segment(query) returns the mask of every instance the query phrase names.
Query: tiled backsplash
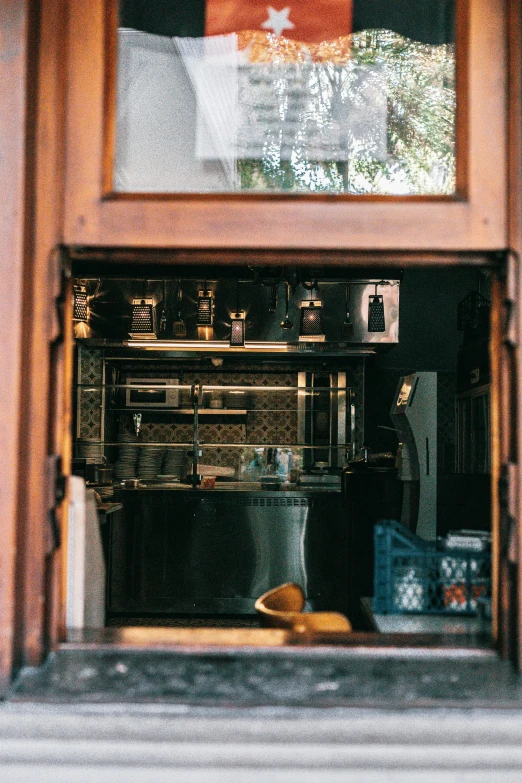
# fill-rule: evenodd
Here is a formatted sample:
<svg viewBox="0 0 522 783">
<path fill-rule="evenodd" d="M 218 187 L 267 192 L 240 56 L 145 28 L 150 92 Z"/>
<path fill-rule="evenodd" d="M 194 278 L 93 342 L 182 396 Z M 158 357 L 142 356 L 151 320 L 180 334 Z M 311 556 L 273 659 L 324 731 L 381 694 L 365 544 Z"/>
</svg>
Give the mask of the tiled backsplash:
<svg viewBox="0 0 522 783">
<path fill-rule="evenodd" d="M 295 408 L 295 396 L 294 392 L 280 393 L 261 392 L 249 395 L 248 412 L 242 420 L 233 423 L 226 421 L 210 421 L 200 418 L 199 427 L 200 443 L 205 444 L 291 444 L 297 441 L 297 414 Z M 182 423 L 167 423 L 149 422 L 142 425 L 142 440 L 152 442 L 192 442 L 192 422 Z M 257 374 L 242 374 L 239 383 L 243 385 L 260 387 L 264 386 L 279 387 L 297 386 L 297 372 L 284 374 L 267 373 Z M 183 373 L 183 385 L 238 385 L 238 374 L 225 373 L 220 374 L 218 380 L 215 375 L 199 373 Z M 121 432 L 133 433 L 131 417 L 126 415 L 121 422 Z M 219 420 L 219 410 L 214 416 Z M 185 406 L 182 398 L 181 407 Z M 227 462 L 214 464 L 231 464 Z"/>
<path fill-rule="evenodd" d="M 78 377 L 77 412 L 77 424 L 76 431 L 77 439 L 85 441 L 102 440 L 102 398 L 102 388 L 83 388 L 81 387 L 92 383 L 93 387 L 98 387 L 102 384 L 103 376 L 103 361 L 102 352 L 98 349 L 93 349 L 81 345 L 78 350 Z"/>
</svg>

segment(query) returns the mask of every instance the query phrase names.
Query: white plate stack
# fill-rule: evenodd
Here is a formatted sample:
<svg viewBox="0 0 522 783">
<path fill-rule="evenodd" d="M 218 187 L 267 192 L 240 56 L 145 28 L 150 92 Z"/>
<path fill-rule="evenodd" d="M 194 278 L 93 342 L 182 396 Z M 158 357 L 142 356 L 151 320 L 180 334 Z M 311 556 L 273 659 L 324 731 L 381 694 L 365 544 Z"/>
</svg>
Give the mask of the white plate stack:
<svg viewBox="0 0 522 783">
<path fill-rule="evenodd" d="M 164 447 L 152 446 L 141 446 L 139 453 L 137 469 L 137 478 L 145 480 L 151 480 L 156 479 L 158 473 L 161 473 L 161 468 L 164 450 Z"/>
<path fill-rule="evenodd" d="M 176 448 L 167 448 L 163 463 L 163 474 L 168 476 L 179 477 L 183 474 L 185 465 L 187 460 L 187 449 L 182 447 Z"/>
<path fill-rule="evenodd" d="M 120 480 L 136 478 L 136 469 L 138 458 L 138 447 L 136 444 L 124 443 L 118 447 L 118 459 L 114 466 L 114 478 Z"/>
<path fill-rule="evenodd" d="M 88 463 L 96 463 L 101 464 L 103 461 L 103 446 L 99 443 L 79 442 L 76 447 L 77 451 L 77 456 L 80 458 L 85 458 Z"/>
</svg>

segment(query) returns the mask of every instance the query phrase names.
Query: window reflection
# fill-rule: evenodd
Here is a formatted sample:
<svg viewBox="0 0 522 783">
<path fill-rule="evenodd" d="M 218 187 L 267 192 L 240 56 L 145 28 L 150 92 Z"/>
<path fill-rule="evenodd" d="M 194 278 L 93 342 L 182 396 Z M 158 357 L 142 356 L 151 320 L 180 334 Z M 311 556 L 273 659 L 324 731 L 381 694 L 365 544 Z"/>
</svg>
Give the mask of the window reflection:
<svg viewBox="0 0 522 783">
<path fill-rule="evenodd" d="M 256 192 L 448 195 L 455 191 L 455 64 L 452 38 L 454 1 L 434 0 L 424 3 L 387 3 L 381 0 L 336 0 L 267 5 L 254 0 L 213 0 L 179 3 L 124 1 L 120 11 L 115 188 L 120 191 L 155 192 Z"/>
</svg>

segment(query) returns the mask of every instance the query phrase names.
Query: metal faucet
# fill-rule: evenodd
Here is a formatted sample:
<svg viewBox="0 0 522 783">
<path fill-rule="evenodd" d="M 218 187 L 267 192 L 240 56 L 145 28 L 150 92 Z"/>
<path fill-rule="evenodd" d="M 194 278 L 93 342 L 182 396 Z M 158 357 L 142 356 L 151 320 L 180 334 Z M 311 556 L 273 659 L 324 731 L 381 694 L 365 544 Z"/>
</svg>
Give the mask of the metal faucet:
<svg viewBox="0 0 522 783">
<path fill-rule="evenodd" d="M 199 445 L 199 408 L 201 401 L 201 386 L 197 384 L 192 387 L 191 392 L 194 413 L 193 432 L 193 444 L 192 451 L 190 454 L 192 458 L 192 473 L 191 480 L 193 488 L 195 489 L 202 483 L 202 476 L 198 471 L 198 466 L 202 451 Z"/>
</svg>

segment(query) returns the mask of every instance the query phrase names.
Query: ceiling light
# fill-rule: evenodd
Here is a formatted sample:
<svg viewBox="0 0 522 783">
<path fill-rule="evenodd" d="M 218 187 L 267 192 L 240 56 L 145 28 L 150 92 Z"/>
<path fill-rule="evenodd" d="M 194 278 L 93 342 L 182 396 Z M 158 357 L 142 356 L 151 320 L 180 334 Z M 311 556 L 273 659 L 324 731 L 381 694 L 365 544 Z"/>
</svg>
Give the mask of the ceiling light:
<svg viewBox="0 0 522 783">
<path fill-rule="evenodd" d="M 269 299 L 269 309 L 268 307 L 270 313 L 274 313 L 277 309 L 278 297 L 278 288 L 277 284 L 273 284 L 270 286 Z"/>
<path fill-rule="evenodd" d="M 322 302 L 319 300 L 306 300 L 301 302 L 299 337 L 299 341 L 318 342 L 325 342 L 322 313 Z"/>
<path fill-rule="evenodd" d="M 246 330 L 245 313 L 244 311 L 236 311 L 236 313 L 231 316 L 231 321 L 230 344 L 231 347 L 243 347 L 245 344 L 245 334 Z"/>
<path fill-rule="evenodd" d="M 88 322 L 89 318 L 87 299 L 87 290 L 85 285 L 75 284 L 74 287 L 73 316 L 73 320 L 76 322 Z"/>
<path fill-rule="evenodd" d="M 289 310 L 290 290 L 290 286 L 288 282 L 285 282 L 285 315 L 283 320 L 280 325 L 281 329 L 288 331 L 293 328 L 293 324 L 289 317 Z"/>
</svg>

